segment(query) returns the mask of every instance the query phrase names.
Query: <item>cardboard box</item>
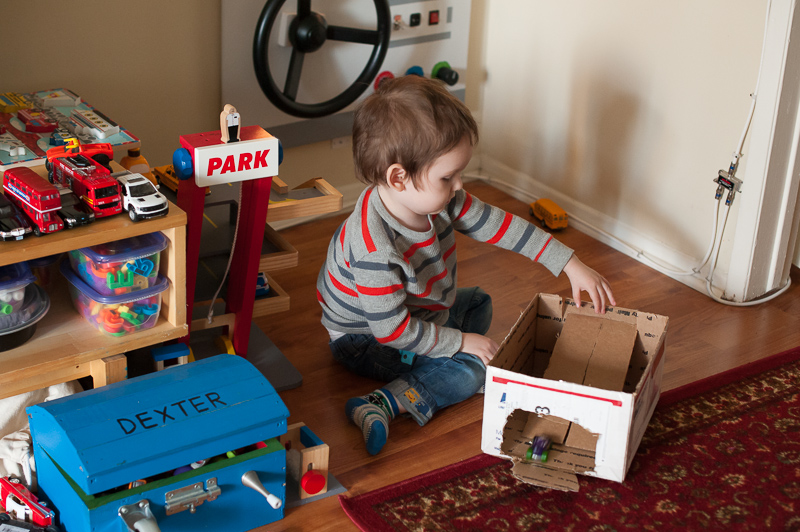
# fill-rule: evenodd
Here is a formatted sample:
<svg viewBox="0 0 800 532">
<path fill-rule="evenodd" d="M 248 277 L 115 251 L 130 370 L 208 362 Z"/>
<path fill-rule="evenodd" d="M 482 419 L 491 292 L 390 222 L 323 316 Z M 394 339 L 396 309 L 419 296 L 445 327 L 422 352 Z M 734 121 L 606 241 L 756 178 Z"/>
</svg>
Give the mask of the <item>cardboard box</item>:
<svg viewBox="0 0 800 532">
<path fill-rule="evenodd" d="M 510 332 L 487 370 L 481 447 L 483 452 L 513 460 L 513 474 L 525 482 L 552 488 L 577 491 L 577 473 L 623 482 L 660 395 L 668 317 L 615 307 L 600 316 L 590 303 L 578 309 L 573 301 L 549 294 L 537 294 Z M 536 435 L 549 437 L 553 442 L 546 462 L 530 462 L 525 459 L 525 452 Z"/>
</svg>

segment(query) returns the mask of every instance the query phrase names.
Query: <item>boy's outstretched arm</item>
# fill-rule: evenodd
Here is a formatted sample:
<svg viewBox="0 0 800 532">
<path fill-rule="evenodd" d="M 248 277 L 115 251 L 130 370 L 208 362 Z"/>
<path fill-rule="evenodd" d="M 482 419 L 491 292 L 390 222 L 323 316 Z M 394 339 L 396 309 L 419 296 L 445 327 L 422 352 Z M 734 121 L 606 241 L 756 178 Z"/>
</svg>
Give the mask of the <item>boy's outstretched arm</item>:
<svg viewBox="0 0 800 532">
<path fill-rule="evenodd" d="M 594 270 L 583 264 L 574 254 L 563 269 L 569 278 L 572 289 L 573 299 L 580 308 L 581 302 L 581 291 L 586 291 L 594 305 L 596 313 L 605 313 L 606 304 L 616 305 L 610 286 L 607 280 Z"/>
</svg>

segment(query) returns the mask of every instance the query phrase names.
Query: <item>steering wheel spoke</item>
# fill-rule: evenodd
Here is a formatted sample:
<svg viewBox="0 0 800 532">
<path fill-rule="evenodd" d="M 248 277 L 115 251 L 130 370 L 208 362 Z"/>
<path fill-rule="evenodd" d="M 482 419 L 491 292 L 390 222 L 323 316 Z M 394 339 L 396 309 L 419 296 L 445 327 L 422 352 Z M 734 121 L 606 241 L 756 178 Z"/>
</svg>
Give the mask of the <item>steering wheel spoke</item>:
<svg viewBox="0 0 800 532">
<path fill-rule="evenodd" d="M 307 17 L 311 12 L 311 0 L 298 0 L 297 5 L 297 16 L 301 18 Z"/>
<path fill-rule="evenodd" d="M 291 58 L 284 87 L 283 93 L 290 101 L 296 101 L 305 54 L 294 47 Z"/>
<path fill-rule="evenodd" d="M 330 40 L 364 44 L 372 45 L 374 46 L 379 44 L 381 39 L 381 34 L 375 30 L 368 30 L 329 25 L 327 29 L 327 39 Z"/>
</svg>

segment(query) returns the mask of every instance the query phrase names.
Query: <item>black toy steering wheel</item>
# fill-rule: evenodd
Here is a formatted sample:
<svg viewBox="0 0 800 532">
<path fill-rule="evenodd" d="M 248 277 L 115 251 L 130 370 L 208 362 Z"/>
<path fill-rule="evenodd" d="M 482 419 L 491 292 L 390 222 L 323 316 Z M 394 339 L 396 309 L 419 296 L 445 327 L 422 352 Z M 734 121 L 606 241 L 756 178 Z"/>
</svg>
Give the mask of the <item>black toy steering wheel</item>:
<svg viewBox="0 0 800 532">
<path fill-rule="evenodd" d="M 289 114 L 304 118 L 316 118 L 335 113 L 355 101 L 366 89 L 377 74 L 388 50 L 391 33 L 391 17 L 388 0 L 373 0 L 377 13 L 377 30 L 368 30 L 329 25 L 323 16 L 311 10 L 311 0 L 297 0 L 297 17 L 290 23 L 289 40 L 292 46 L 292 53 L 283 92 L 276 84 L 270 71 L 267 52 L 270 34 L 279 12 L 286 0 L 267 0 L 257 23 L 253 48 L 253 57 L 256 76 L 263 92 L 276 107 Z M 318 51 L 327 40 L 341 41 L 371 45 L 373 49 L 366 66 L 353 84 L 337 96 L 321 103 L 307 104 L 296 101 L 305 54 Z"/>
</svg>

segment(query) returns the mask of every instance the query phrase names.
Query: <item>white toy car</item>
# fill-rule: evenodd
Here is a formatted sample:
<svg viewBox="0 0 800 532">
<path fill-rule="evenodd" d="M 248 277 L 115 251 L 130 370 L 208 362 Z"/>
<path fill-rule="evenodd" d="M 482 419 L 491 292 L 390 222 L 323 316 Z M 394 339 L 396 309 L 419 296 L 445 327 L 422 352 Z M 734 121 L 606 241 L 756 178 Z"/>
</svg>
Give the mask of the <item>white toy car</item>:
<svg viewBox="0 0 800 532">
<path fill-rule="evenodd" d="M 141 174 L 124 172 L 113 175 L 120 185 L 123 202 L 123 209 L 127 211 L 131 220 L 134 221 L 166 215 L 168 211 L 168 201 L 157 189 L 152 182 Z"/>
</svg>

